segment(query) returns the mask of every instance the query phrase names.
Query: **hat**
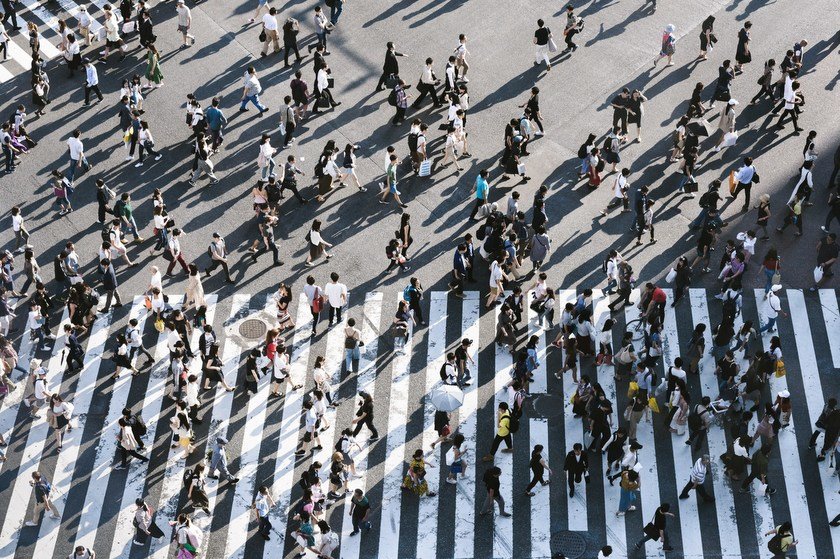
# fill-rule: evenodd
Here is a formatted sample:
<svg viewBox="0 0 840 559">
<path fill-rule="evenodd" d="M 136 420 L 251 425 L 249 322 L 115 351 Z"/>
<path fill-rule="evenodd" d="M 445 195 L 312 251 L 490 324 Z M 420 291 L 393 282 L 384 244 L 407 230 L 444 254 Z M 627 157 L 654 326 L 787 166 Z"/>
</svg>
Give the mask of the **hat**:
<svg viewBox="0 0 840 559">
<path fill-rule="evenodd" d="M 790 397 L 790 393 L 787 389 L 780 391 L 778 394 L 779 397 L 784 398 L 788 398 Z"/>
<path fill-rule="evenodd" d="M 734 99 L 730 99 L 728 102 L 729 105 L 738 105 L 739 103 L 738 101 Z"/>
<path fill-rule="evenodd" d="M 771 289 L 774 293 L 779 291 L 783 288 L 782 287 L 780 284 L 776 284 L 772 286 Z"/>
<path fill-rule="evenodd" d="M 220 445 L 226 445 L 228 442 L 226 438 L 222 437 L 217 437 L 216 442 Z"/>
<path fill-rule="evenodd" d="M 82 60 L 83 63 L 86 64 L 92 63 L 91 62 L 90 58 L 86 57 L 85 56 Z"/>
<path fill-rule="evenodd" d="M 33 371 L 39 367 L 40 367 L 42 363 L 42 359 L 32 359 L 30 362 L 30 370 Z"/>
<path fill-rule="evenodd" d="M 219 233 L 215 232 L 212 235 L 213 238 L 221 238 L 221 235 Z"/>
<path fill-rule="evenodd" d="M 673 24 L 669 24 L 665 27 L 665 31 L 669 33 L 673 33 L 675 31 L 675 27 Z"/>
<path fill-rule="evenodd" d="M 759 198 L 761 202 L 765 203 L 769 202 L 770 198 L 768 194 L 764 193 L 763 193 Z"/>
</svg>

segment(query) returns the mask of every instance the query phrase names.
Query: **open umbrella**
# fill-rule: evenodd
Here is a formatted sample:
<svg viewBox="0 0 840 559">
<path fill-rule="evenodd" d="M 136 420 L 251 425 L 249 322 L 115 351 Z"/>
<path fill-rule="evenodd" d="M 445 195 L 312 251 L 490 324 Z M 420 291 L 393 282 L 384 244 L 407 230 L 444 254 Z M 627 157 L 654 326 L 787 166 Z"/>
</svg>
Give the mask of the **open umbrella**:
<svg viewBox="0 0 840 559">
<path fill-rule="evenodd" d="M 686 127 L 688 132 L 699 137 L 705 136 L 709 136 L 712 126 L 707 120 L 703 119 L 698 119 L 688 123 Z"/>
<path fill-rule="evenodd" d="M 461 406 L 463 402 L 463 392 L 458 386 L 442 384 L 433 389 L 430 394 L 430 400 L 433 406 L 438 410 L 448 412 L 453 411 Z"/>
</svg>

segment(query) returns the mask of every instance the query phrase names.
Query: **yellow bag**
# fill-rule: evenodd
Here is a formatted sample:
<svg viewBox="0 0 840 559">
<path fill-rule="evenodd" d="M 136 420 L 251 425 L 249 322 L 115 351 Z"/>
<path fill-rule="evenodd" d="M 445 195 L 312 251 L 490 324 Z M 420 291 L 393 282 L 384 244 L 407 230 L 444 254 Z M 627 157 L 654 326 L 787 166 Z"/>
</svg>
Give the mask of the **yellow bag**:
<svg viewBox="0 0 840 559">
<path fill-rule="evenodd" d="M 661 410 L 655 397 L 649 397 L 648 401 L 648 405 L 653 412 L 656 413 L 660 413 Z"/>
<path fill-rule="evenodd" d="M 154 325 L 155 329 L 160 333 L 163 333 L 165 328 L 165 324 L 163 320 L 159 318 L 155 320 Z"/>
<path fill-rule="evenodd" d="M 639 386 L 637 382 L 633 381 L 632 380 L 629 384 L 627 395 L 628 399 L 632 399 L 635 396 L 639 389 Z"/>
<path fill-rule="evenodd" d="M 775 377 L 778 378 L 784 377 L 786 374 L 786 368 L 783 360 L 779 359 L 776 363 L 775 373 Z"/>
<path fill-rule="evenodd" d="M 123 141 L 126 143 L 130 143 L 133 133 L 133 126 L 130 126 L 125 133 L 123 137 Z"/>
<path fill-rule="evenodd" d="M 736 172 L 733 170 L 730 171 L 729 180 L 729 192 L 734 195 L 734 193 L 736 189 L 737 183 L 735 177 Z"/>
<path fill-rule="evenodd" d="M 578 394 L 577 391 L 575 391 L 570 398 L 570 403 L 574 405 L 577 399 Z"/>
</svg>

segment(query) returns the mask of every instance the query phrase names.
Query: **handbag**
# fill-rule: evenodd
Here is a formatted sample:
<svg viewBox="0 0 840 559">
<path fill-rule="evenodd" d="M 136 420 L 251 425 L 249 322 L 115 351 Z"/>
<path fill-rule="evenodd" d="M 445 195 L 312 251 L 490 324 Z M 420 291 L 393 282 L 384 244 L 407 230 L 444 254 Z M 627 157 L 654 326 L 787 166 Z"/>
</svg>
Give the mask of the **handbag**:
<svg viewBox="0 0 840 559">
<path fill-rule="evenodd" d="M 526 171 L 525 165 L 521 163 L 517 164 L 517 174 L 522 175 L 524 175 Z"/>
<path fill-rule="evenodd" d="M 267 38 L 267 35 L 265 31 L 265 28 L 263 28 L 260 33 L 258 38 L 260 42 L 265 42 Z"/>
<path fill-rule="evenodd" d="M 661 410 L 655 397 L 652 396 L 648 398 L 648 405 L 652 411 L 652 412 L 656 413 L 660 413 L 662 411 Z"/>
<path fill-rule="evenodd" d="M 325 95 L 321 95 L 317 98 L 316 105 L 319 108 L 329 108 L 330 106 L 329 100 Z"/>
<path fill-rule="evenodd" d="M 128 21 L 124 21 L 122 25 L 122 33 L 125 34 L 131 33 L 135 31 L 136 20 L 129 20 Z"/>
<path fill-rule="evenodd" d="M 425 177 L 430 176 L 431 172 L 431 162 L 430 158 L 422 161 L 419 167 L 418 174 L 419 177 Z"/>
<path fill-rule="evenodd" d="M 145 296 L 144 299 L 144 305 L 147 310 L 151 310 L 152 306 L 152 301 L 150 296 Z"/>
<path fill-rule="evenodd" d="M 729 176 L 729 190 L 730 194 L 734 195 L 734 194 L 736 187 L 735 171 L 731 169 Z"/>
<path fill-rule="evenodd" d="M 784 377 L 786 374 L 786 369 L 784 361 L 780 359 L 776 361 L 775 370 L 775 377 L 778 378 Z"/>
<path fill-rule="evenodd" d="M 772 277 L 771 281 L 773 285 L 777 285 L 781 283 L 781 275 L 779 271 L 778 264 L 776 266 L 775 272 Z"/>
<path fill-rule="evenodd" d="M 154 321 L 154 326 L 156 330 L 160 333 L 163 333 L 165 326 L 163 319 L 159 318 Z"/>
<path fill-rule="evenodd" d="M 670 284 L 673 283 L 676 278 L 677 274 L 676 270 L 672 267 L 666 276 L 665 281 Z"/>
<path fill-rule="evenodd" d="M 822 266 L 821 265 L 817 265 L 814 270 L 813 272 L 814 282 L 819 284 L 822 280 L 824 276 L 824 271 Z"/>
<path fill-rule="evenodd" d="M 639 390 L 639 386 L 637 382 L 631 380 L 628 387 L 627 396 L 628 399 L 632 399 L 636 394 Z"/>
<path fill-rule="evenodd" d="M 399 78 L 397 74 L 391 73 L 386 77 L 385 82 L 385 86 L 390 89 L 394 88 L 398 85 Z"/>
<path fill-rule="evenodd" d="M 313 298 L 312 309 L 314 313 L 319 313 L 322 311 L 324 302 L 323 297 L 319 292 L 316 292 L 316 296 Z"/>
<path fill-rule="evenodd" d="M 558 47 L 556 43 L 553 38 L 549 38 L 548 47 L 549 45 L 549 52 L 554 53 L 558 52 Z"/>
</svg>

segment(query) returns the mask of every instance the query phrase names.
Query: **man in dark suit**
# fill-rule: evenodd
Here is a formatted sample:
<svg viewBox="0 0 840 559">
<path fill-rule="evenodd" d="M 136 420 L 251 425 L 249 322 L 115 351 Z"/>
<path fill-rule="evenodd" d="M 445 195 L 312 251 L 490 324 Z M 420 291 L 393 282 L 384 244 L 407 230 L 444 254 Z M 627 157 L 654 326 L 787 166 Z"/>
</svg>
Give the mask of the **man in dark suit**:
<svg viewBox="0 0 840 559">
<path fill-rule="evenodd" d="M 139 29 L 139 41 L 142 47 L 146 47 L 150 44 L 154 43 L 156 39 L 153 29 L 153 24 L 150 15 L 146 10 L 141 14 L 138 27 Z"/>
<path fill-rule="evenodd" d="M 68 349 L 67 360 L 67 368 L 66 372 L 70 373 L 75 370 L 81 370 L 83 367 L 84 350 L 78 339 L 78 335 L 74 327 L 69 324 L 65 324 L 64 329 L 66 340 L 65 345 Z M 77 367 L 72 366 L 76 363 Z"/>
<path fill-rule="evenodd" d="M 111 264 L 110 259 L 106 258 L 101 261 L 101 265 L 104 271 L 103 276 L 103 286 L 106 292 L 106 301 L 102 312 L 108 312 L 111 305 L 112 297 L 116 299 L 115 307 L 118 308 L 122 306 L 121 298 L 117 288 L 118 288 L 118 283 L 113 265 Z"/>
<path fill-rule="evenodd" d="M 388 42 L 386 46 L 387 47 L 384 64 L 383 65 L 383 72 L 376 87 L 376 91 L 379 91 L 383 89 L 388 78 L 392 73 L 396 78 L 399 73 L 399 64 L 397 58 L 405 55 L 396 51 L 393 42 Z"/>
<path fill-rule="evenodd" d="M 569 452 L 565 458 L 564 469 L 567 473 L 567 479 L 569 487 L 569 498 L 574 497 L 575 483 L 580 483 L 584 475 L 588 483 L 588 460 L 581 443 L 575 443 L 572 451 Z"/>
</svg>

